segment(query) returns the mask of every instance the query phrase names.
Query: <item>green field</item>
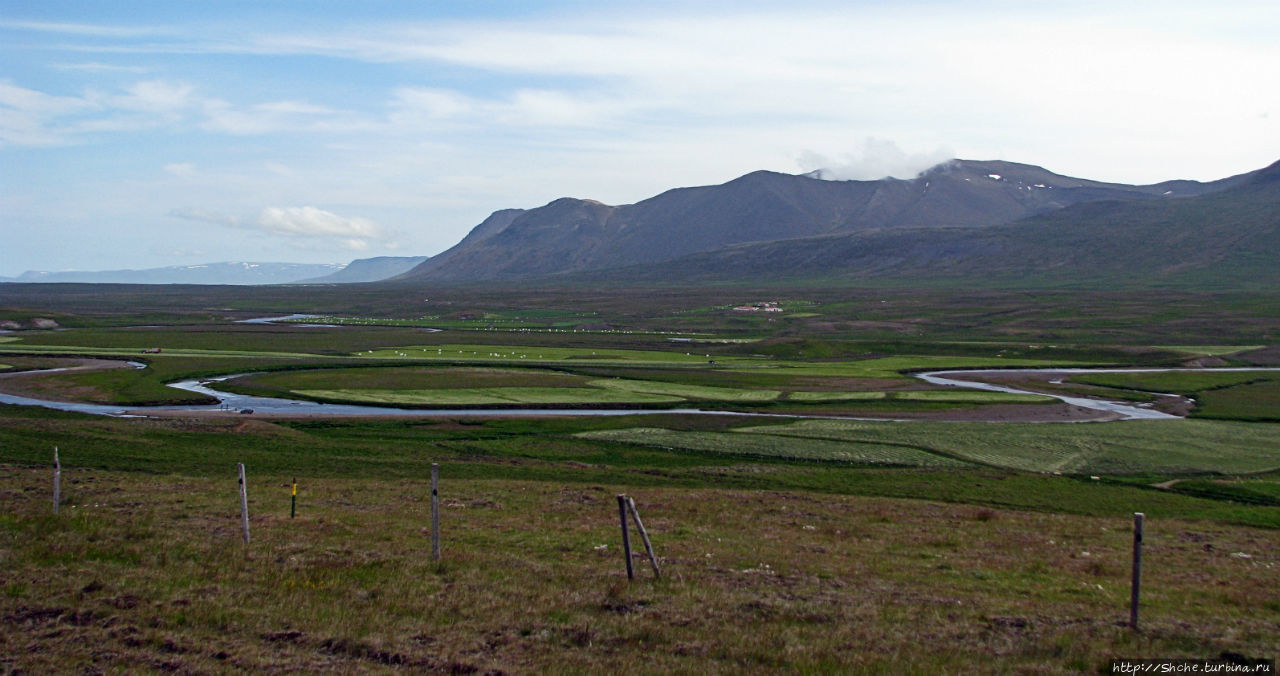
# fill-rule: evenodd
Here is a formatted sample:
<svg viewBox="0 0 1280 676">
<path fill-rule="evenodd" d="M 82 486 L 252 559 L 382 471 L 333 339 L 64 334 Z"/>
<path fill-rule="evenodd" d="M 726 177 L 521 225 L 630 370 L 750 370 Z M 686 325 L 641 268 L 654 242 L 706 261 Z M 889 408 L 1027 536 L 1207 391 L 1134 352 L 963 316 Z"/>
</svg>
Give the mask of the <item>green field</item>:
<svg viewBox="0 0 1280 676">
<path fill-rule="evenodd" d="M 548 388 L 526 387 L 405 390 L 298 390 L 298 394 L 320 400 L 406 406 L 481 406 L 559 404 L 593 405 L 598 404 L 660 404 L 684 401 L 682 397 L 616 389 L 560 387 Z"/>
<path fill-rule="evenodd" d="M 1198 417 L 1235 420 L 1280 421 L 1280 371 L 1233 371 L 1218 373 L 1194 373 L 1182 372 L 1115 374 L 1091 374 L 1071 377 L 1072 381 L 1108 387 L 1155 392 L 1177 393 L 1194 399 L 1198 402 L 1191 415 Z"/>
<path fill-rule="evenodd" d="M 1224 652 L 1268 656 L 1279 653 L 1280 606 L 1270 594 L 1280 556 L 1280 378 L 1259 374 L 1085 375 L 1059 387 L 1106 397 L 1151 398 L 1145 390 L 1187 392 L 1199 402 L 1195 415 L 1233 418 L 1078 424 L 855 420 L 856 416 L 993 418 L 1058 411 L 1039 396 L 928 388 L 910 371 L 988 366 L 1177 366 L 1190 356 L 1222 355 L 1233 365 L 1266 366 L 1275 349 L 1241 355 L 1238 347 L 1280 344 L 1280 293 L 1091 292 L 709 287 L 609 288 L 256 288 L 0 285 L 0 320 L 56 319 L 66 329 L 0 335 L 2 362 L 23 370 L 68 366 L 90 356 L 144 361 L 148 368 L 6 377 L 0 386 L 53 398 L 139 404 L 191 397 L 164 385 L 183 378 L 246 373 L 219 386 L 251 394 L 426 407 L 635 407 L 622 416 L 274 417 L 234 413 L 118 418 L 0 405 L 0 673 L 845 673 L 1101 673 L 1113 656 L 1214 657 Z M 659 554 L 664 576 L 626 581 L 620 559 L 616 495 L 634 495 Z M 1143 632 L 1126 629 L 1132 513 L 1148 515 Z M 429 476 L 434 462 L 442 475 L 444 561 L 430 561 Z M 237 319 L 299 312 L 350 319 L 331 329 L 235 323 Z M 240 542 L 236 463 L 247 464 L 252 544 Z M 49 466 L 56 446 L 63 466 L 61 514 L 51 514 Z M 778 299 L 788 311 L 767 319 L 727 308 Z M 289 489 L 300 486 L 297 518 L 289 519 Z M 679 415 L 660 408 L 701 408 L 716 415 Z"/>
<path fill-rule="evenodd" d="M 576 362 L 581 361 L 606 364 L 682 365 L 705 364 L 709 363 L 709 355 L 673 351 L 570 348 L 547 346 L 442 344 L 429 346 L 406 346 L 359 352 L 356 356 L 380 359 L 413 359 L 455 361 L 473 361 L 518 363 L 523 361 L 532 362 Z M 729 362 L 751 361 L 728 357 Z"/>
<path fill-rule="evenodd" d="M 579 433 L 581 438 L 630 443 L 669 449 L 683 449 L 745 456 L 824 461 L 869 465 L 916 467 L 956 468 L 966 465 L 963 461 L 910 446 L 869 443 L 853 443 L 812 438 L 799 443 L 795 439 L 767 434 L 751 434 L 735 432 L 707 432 L 697 431 L 681 432 L 658 428 L 632 428 L 628 429 Z"/>
<path fill-rule="evenodd" d="M 1077 474 L 1174 474 L 1197 473 L 1241 474 L 1280 470 L 1280 449 L 1273 443 L 1279 430 L 1274 426 L 1201 421 L 1140 421 L 1070 426 L 1046 435 L 1043 424 L 912 423 L 904 424 L 821 420 L 810 420 L 786 424 L 739 428 L 727 433 L 679 432 L 646 428 L 583 433 L 584 437 L 666 448 L 803 459 L 896 464 L 905 451 L 945 458 L 951 466 L 957 461 L 1026 471 Z"/>
</svg>

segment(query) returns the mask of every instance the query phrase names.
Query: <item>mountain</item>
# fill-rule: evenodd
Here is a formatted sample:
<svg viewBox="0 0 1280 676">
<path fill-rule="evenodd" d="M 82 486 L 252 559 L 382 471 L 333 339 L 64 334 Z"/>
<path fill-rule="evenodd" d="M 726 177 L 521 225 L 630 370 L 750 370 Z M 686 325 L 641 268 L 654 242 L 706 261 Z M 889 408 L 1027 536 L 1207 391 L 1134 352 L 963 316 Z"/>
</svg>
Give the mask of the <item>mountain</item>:
<svg viewBox="0 0 1280 676">
<path fill-rule="evenodd" d="M 341 269 L 325 276 L 299 280 L 292 283 L 305 284 L 331 284 L 373 282 L 390 278 L 407 272 L 427 260 L 428 256 L 402 257 L 388 257 L 384 256 L 365 259 L 356 259 Z"/>
<path fill-rule="evenodd" d="M 1227 188 L 1190 197 L 1156 200 L 1106 199 L 1081 203 L 1011 223 L 983 228 L 935 227 L 887 227 L 824 236 L 737 245 L 669 261 L 577 275 L 579 279 L 628 281 L 834 278 L 920 284 L 956 283 L 989 285 L 1072 286 L 1122 285 L 1191 287 L 1203 289 L 1274 288 L 1280 284 L 1280 167 L 1280 163 L 1230 180 Z"/>
<path fill-rule="evenodd" d="M 674 189 L 632 205 L 610 206 L 591 200 L 561 198 L 537 209 L 497 211 L 458 244 L 401 277 L 429 281 L 466 281 L 513 279 L 651 264 L 741 244 L 901 228 L 941 227 L 972 228 L 1004 224 L 1078 204 L 1100 200 L 1153 201 L 1209 194 L 1241 183 L 1243 175 L 1209 183 L 1175 181 L 1143 186 L 1099 182 L 1058 175 L 1036 166 L 999 161 L 954 160 L 931 169 L 910 180 L 846 181 L 823 180 L 820 172 L 800 176 L 760 171 L 714 186 Z"/>
<path fill-rule="evenodd" d="M 9 281 L 28 283 L 113 283 L 136 284 L 213 284 L 236 285 L 281 284 L 329 274 L 342 269 L 342 265 L 328 264 L 224 262 L 218 263 L 137 270 L 83 271 L 48 272 L 29 271 Z"/>
</svg>

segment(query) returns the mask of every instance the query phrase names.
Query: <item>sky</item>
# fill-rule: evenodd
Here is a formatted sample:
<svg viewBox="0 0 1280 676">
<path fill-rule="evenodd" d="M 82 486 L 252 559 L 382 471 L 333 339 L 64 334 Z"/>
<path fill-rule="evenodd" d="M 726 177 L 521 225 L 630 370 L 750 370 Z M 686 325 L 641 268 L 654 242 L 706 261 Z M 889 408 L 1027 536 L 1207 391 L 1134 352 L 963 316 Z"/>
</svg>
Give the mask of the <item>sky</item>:
<svg viewBox="0 0 1280 676">
<path fill-rule="evenodd" d="M 794 0 L 787 2 L 432 1 L 225 0 L 220 2 L 0 0 L 0 277 L 35 270 L 135 269 L 225 261 L 342 262 L 374 256 L 434 255 L 450 247 L 495 209 L 536 207 L 565 195 L 627 205 L 674 187 L 717 184 L 759 169 L 798 174 L 820 168 L 847 179 L 905 178 L 951 157 L 1021 161 L 1074 177 L 1147 184 L 1175 178 L 1210 180 L 1262 168 L 1280 157 L 1280 3 L 1270 1 L 984 2 Z"/>
</svg>

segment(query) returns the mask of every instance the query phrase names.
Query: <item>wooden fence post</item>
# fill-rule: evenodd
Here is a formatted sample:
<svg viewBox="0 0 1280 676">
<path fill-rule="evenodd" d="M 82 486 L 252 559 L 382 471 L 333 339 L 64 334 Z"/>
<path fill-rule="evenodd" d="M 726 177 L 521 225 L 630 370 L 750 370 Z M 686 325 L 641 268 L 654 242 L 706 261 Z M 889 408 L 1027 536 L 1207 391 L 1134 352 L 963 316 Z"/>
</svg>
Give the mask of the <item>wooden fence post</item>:
<svg viewBox="0 0 1280 676">
<path fill-rule="evenodd" d="M 55 445 L 54 460 L 53 491 L 53 510 L 55 514 L 59 514 L 60 510 L 61 492 L 60 488 L 61 480 L 61 468 L 58 449 Z"/>
<path fill-rule="evenodd" d="M 1136 631 L 1138 627 L 1141 574 L 1141 559 L 1142 555 L 1144 522 L 1145 517 L 1144 513 L 1134 513 L 1133 552 L 1130 617 L 1130 627 Z"/>
<path fill-rule="evenodd" d="M 628 498 L 627 502 L 643 543 L 656 577 L 661 577 L 658 563 L 650 539 L 642 522 L 633 498 Z"/>
<path fill-rule="evenodd" d="M 431 466 L 431 493 L 432 529 L 432 549 L 433 559 L 438 562 L 441 558 L 440 525 L 439 515 L 438 468 L 438 464 L 434 463 Z"/>
<path fill-rule="evenodd" d="M 631 557 L 631 549 L 628 529 L 627 506 L 627 497 L 620 493 L 617 497 L 620 518 L 623 546 L 623 550 L 626 564 L 626 568 L 628 579 L 634 579 L 634 572 Z"/>
<path fill-rule="evenodd" d="M 239 484 L 241 508 L 241 516 L 243 536 L 243 540 L 246 546 L 250 544 L 250 534 L 249 519 L 247 501 L 247 490 L 245 468 L 244 463 L 238 463 Z"/>
</svg>

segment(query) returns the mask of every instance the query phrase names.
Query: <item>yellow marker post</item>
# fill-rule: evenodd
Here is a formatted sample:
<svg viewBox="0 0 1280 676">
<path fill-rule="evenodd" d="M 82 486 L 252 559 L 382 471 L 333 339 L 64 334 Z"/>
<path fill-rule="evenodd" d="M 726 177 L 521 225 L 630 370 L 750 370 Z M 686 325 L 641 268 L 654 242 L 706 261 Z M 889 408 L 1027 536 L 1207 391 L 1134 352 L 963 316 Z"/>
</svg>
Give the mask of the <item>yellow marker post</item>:
<svg viewBox="0 0 1280 676">
<path fill-rule="evenodd" d="M 297 484 L 296 478 L 294 478 L 292 486 L 291 505 L 291 518 L 295 518 L 296 510 Z"/>
</svg>

